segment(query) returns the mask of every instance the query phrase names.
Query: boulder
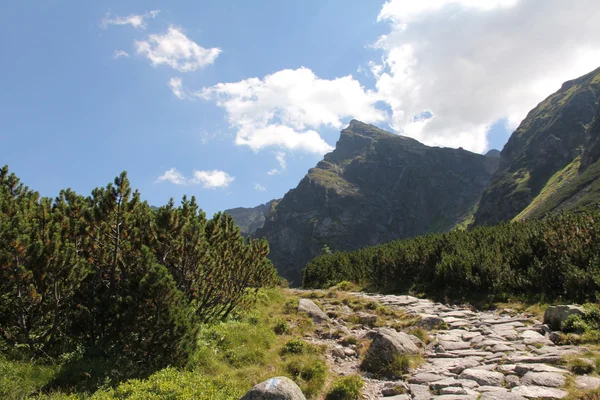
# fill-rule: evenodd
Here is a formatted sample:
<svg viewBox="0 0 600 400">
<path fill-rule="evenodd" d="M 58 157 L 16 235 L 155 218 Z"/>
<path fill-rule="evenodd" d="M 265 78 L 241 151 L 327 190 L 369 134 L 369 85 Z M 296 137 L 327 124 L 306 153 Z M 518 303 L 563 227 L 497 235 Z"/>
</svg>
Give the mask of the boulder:
<svg viewBox="0 0 600 400">
<path fill-rule="evenodd" d="M 241 398 L 241 400 L 306 400 L 306 399 L 301 390 L 292 380 L 286 377 L 274 377 L 256 385 Z"/>
<path fill-rule="evenodd" d="M 407 334 L 386 328 L 380 328 L 377 332 L 366 354 L 361 367 L 366 371 L 378 373 L 383 371 L 389 365 L 394 361 L 396 357 L 406 354 L 412 355 L 419 354 L 419 349 Z"/>
<path fill-rule="evenodd" d="M 373 327 L 376 323 L 378 318 L 377 315 L 370 314 L 368 313 L 361 312 L 357 313 L 358 322 L 363 325 L 368 325 L 366 326 Z"/>
<path fill-rule="evenodd" d="M 587 390 L 595 390 L 600 388 L 600 378 L 587 376 L 581 376 L 576 378 L 576 386 L 578 389 Z"/>
<path fill-rule="evenodd" d="M 425 314 L 421 314 L 419 315 L 420 319 L 417 323 L 416 326 L 423 328 L 427 330 L 431 330 L 444 325 L 444 321 L 442 318 L 435 315 Z"/>
<path fill-rule="evenodd" d="M 544 315 L 544 323 L 550 326 L 554 330 L 560 330 L 563 322 L 571 315 L 583 315 L 583 308 L 579 306 L 573 305 L 560 305 L 556 306 L 552 306 L 548 307 Z"/>
<path fill-rule="evenodd" d="M 314 322 L 319 323 L 329 321 L 329 317 L 310 299 L 299 299 L 298 312 L 303 312 L 307 314 L 312 318 Z"/>
</svg>

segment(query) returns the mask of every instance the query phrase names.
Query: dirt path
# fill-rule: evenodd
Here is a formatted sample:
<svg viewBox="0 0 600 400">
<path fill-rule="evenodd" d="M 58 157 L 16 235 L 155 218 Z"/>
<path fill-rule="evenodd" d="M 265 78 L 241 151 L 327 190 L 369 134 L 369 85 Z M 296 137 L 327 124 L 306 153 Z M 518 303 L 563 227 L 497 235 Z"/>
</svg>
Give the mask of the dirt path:
<svg viewBox="0 0 600 400">
<path fill-rule="evenodd" d="M 373 399 L 395 395 L 394 400 L 465 399 L 479 399 L 486 400 L 503 399 L 512 400 L 537 398 L 558 399 L 566 397 L 568 393 L 563 387 L 571 379 L 571 372 L 560 366 L 563 356 L 583 352 L 584 348 L 571 346 L 556 346 L 549 338 L 549 330 L 531 315 L 493 312 L 478 312 L 456 306 L 449 306 L 408 296 L 381 295 L 357 293 L 351 295 L 420 317 L 423 325 L 441 325 L 445 328 L 428 332 L 432 340 L 424 350 L 425 363 L 399 381 L 389 381 L 377 379 L 359 370 L 359 359 L 355 345 L 342 342 L 338 336 L 353 336 L 360 339 L 374 334 L 376 328 L 346 322 L 353 311 L 347 306 L 327 297 L 317 299 L 324 311 L 333 317 L 331 322 L 317 331 L 317 336 L 305 338 L 315 343 L 328 345 L 327 360 L 331 370 L 340 375 L 361 374 L 365 381 L 364 399 Z M 394 386 L 407 388 L 406 393 L 398 395 L 392 390 Z M 600 386 L 600 379 L 587 377 L 588 384 Z M 361 319 L 366 319 L 368 314 L 361 314 Z M 577 383 L 582 383 L 584 378 L 577 378 Z M 297 291 L 301 296 L 307 292 Z"/>
</svg>

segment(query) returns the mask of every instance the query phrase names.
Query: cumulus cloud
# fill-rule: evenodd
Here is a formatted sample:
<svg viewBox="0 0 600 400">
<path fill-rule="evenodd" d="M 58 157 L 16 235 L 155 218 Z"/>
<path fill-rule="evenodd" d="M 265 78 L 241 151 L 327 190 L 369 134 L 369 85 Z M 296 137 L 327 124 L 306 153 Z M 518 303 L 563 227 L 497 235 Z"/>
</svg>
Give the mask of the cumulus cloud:
<svg viewBox="0 0 600 400">
<path fill-rule="evenodd" d="M 216 170 L 194 170 L 191 178 L 187 178 L 175 168 L 171 168 L 162 175 L 157 178 L 156 183 L 165 182 L 169 182 L 177 185 L 196 184 L 200 184 L 204 188 L 208 189 L 225 188 L 229 186 L 233 182 L 235 178 L 224 171 Z"/>
<path fill-rule="evenodd" d="M 106 14 L 101 23 L 101 27 L 106 28 L 112 25 L 130 25 L 137 29 L 144 29 L 148 26 L 146 20 L 150 18 L 153 19 L 159 14 L 160 10 L 154 10 L 148 12 L 144 14 L 138 15 L 133 14 L 128 16 L 119 16 L 111 17 L 110 12 Z"/>
<path fill-rule="evenodd" d="M 300 150 L 312 153 L 323 154 L 333 149 L 320 135 L 319 130 L 325 127 L 342 128 L 344 119 L 357 118 L 367 122 L 380 122 L 386 120 L 386 114 L 375 106 L 378 100 L 375 93 L 365 89 L 352 75 L 331 80 L 318 78 L 310 69 L 303 67 L 295 70 L 282 70 L 266 76 L 262 79 L 252 78 L 232 83 L 220 83 L 202 90 L 195 95 L 207 100 L 213 100 L 226 111 L 230 124 L 237 129 L 236 144 L 248 146 L 256 151 L 271 147 L 289 150 Z"/>
<path fill-rule="evenodd" d="M 530 109 L 551 93 L 559 89 L 562 82 L 579 76 L 600 66 L 600 32 L 597 28 L 600 12 L 596 0 L 583 0 L 573 3 L 555 0 L 424 0 L 418 2 L 390 0 L 382 8 L 378 18 L 390 24 L 390 32 L 379 39 L 374 46 L 383 50 L 383 61 L 370 64 L 380 99 L 388 104 L 392 112 L 391 125 L 396 131 L 431 145 L 461 147 L 482 153 L 487 147 L 486 134 L 492 123 L 507 118 L 509 127 L 514 129 Z M 426 111 L 431 118 L 414 118 Z"/>
<path fill-rule="evenodd" d="M 156 182 L 164 182 L 164 181 L 172 183 L 177 185 L 181 185 L 186 184 L 187 180 L 182 173 L 180 173 L 176 168 L 172 168 L 168 170 L 164 172 L 164 174 L 158 177 Z"/>
<path fill-rule="evenodd" d="M 255 190 L 262 192 L 265 192 L 267 189 L 263 186 L 257 183 L 254 186 Z"/>
<path fill-rule="evenodd" d="M 193 173 L 193 177 L 189 182 L 196 184 L 201 184 L 203 188 L 211 189 L 222 188 L 226 188 L 233 182 L 235 178 L 231 176 L 227 173 L 223 171 L 219 170 L 207 170 L 203 171 L 195 170 Z"/>
<path fill-rule="evenodd" d="M 153 66 L 166 65 L 180 72 L 191 72 L 197 70 L 213 63 L 221 52 L 220 48 L 205 48 L 190 39 L 180 29 L 170 26 L 165 34 L 152 34 L 148 36 L 147 40 L 135 41 L 135 45 L 137 53 L 146 57 L 150 60 Z"/>
<path fill-rule="evenodd" d="M 113 58 L 116 59 L 123 57 L 128 58 L 129 56 L 129 55 L 126 51 L 120 50 L 115 50 L 113 53 Z"/>
</svg>

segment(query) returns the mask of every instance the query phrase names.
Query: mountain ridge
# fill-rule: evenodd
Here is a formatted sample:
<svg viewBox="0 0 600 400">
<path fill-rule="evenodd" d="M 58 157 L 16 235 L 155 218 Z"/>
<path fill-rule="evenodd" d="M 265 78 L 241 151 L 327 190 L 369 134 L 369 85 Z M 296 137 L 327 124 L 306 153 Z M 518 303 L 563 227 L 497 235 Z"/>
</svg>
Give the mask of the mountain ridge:
<svg viewBox="0 0 600 400">
<path fill-rule="evenodd" d="M 414 139 L 394 134 L 353 119 L 346 129 L 342 130 L 334 151 L 325 155 L 315 168 L 311 168 L 295 189 L 290 190 L 266 218 L 264 226 L 256 231 L 256 237 L 266 237 L 271 247 L 271 259 L 282 275 L 296 284 L 300 283 L 300 272 L 307 261 L 319 254 L 325 244 L 333 250 L 349 250 L 424 233 L 446 231 L 454 228 L 471 215 L 483 190 L 498 164 L 500 159 L 457 149 L 429 147 Z"/>
</svg>

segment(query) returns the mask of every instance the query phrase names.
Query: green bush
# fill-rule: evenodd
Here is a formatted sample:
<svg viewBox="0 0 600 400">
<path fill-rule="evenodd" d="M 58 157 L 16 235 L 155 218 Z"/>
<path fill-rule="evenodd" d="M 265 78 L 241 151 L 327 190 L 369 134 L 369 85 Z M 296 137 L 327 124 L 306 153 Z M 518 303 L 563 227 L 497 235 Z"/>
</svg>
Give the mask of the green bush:
<svg viewBox="0 0 600 400">
<path fill-rule="evenodd" d="M 361 398 L 361 394 L 364 383 L 362 379 L 359 375 L 352 375 L 350 376 L 342 377 L 335 382 L 326 397 L 326 400 L 357 400 Z"/>
<path fill-rule="evenodd" d="M 532 300 L 556 300 L 583 302 L 595 302 L 600 291 L 600 246 L 589 245 L 600 242 L 600 209 L 592 211 L 575 214 L 556 214 L 545 219 L 503 223 L 496 226 L 422 236 L 410 239 L 399 240 L 350 252 L 319 256 L 308 263 L 303 272 L 303 286 L 309 288 L 327 288 L 346 281 L 367 286 L 380 292 L 405 292 L 409 290 L 442 299 L 447 298 L 470 300 L 486 296 L 489 300 L 522 297 Z"/>
<path fill-rule="evenodd" d="M 283 347 L 281 351 L 282 356 L 283 355 L 288 354 L 300 354 L 304 353 L 307 349 L 307 344 L 303 341 L 300 339 L 292 339 L 286 343 Z"/>
<path fill-rule="evenodd" d="M 309 359 L 300 358 L 290 361 L 286 366 L 286 370 L 291 376 L 295 382 L 299 385 L 306 397 L 312 398 L 321 392 L 327 377 L 327 367 L 323 361 L 316 361 Z"/>
<path fill-rule="evenodd" d="M 278 319 L 275 323 L 274 327 L 273 328 L 274 333 L 278 335 L 282 335 L 288 332 L 289 330 L 289 324 L 285 321 L 281 319 Z"/>
</svg>

